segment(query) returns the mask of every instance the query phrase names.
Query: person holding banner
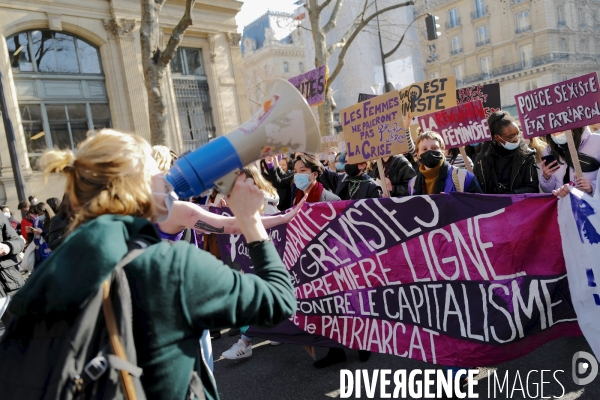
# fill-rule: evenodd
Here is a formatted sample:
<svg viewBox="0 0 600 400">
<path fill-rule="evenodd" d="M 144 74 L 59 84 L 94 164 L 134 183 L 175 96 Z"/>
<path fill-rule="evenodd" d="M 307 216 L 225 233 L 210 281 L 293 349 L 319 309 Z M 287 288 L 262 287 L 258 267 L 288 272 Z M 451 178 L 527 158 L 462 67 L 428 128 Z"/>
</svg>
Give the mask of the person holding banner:
<svg viewBox="0 0 600 400">
<path fill-rule="evenodd" d="M 408 186 L 409 195 L 427 195 L 454 192 L 482 193 L 481 189 L 477 180 L 474 175 L 465 169 L 454 167 L 447 162 L 443 152 L 445 148 L 445 144 L 442 138 L 438 133 L 431 131 L 426 131 L 418 136 L 416 143 L 417 155 L 420 165 L 417 175 L 410 180 Z"/>
<path fill-rule="evenodd" d="M 576 177 L 574 166 L 567 144 L 567 140 L 565 132 L 558 132 L 546 136 L 546 140 L 548 145 L 543 154 L 542 170 L 539 177 L 541 189 L 544 193 L 549 193 L 570 182 L 574 182 L 579 189 L 590 195 L 594 193 L 596 186 L 598 171 L 600 167 L 600 134 L 592 133 L 588 127 L 572 129 L 573 140 L 576 146 L 583 175 L 582 177 Z"/>
<path fill-rule="evenodd" d="M 510 194 L 539 193 L 539 180 L 536 166 L 535 151 L 529 148 L 522 136 L 517 122 L 506 111 L 499 111 L 493 113 L 488 119 L 488 124 L 492 137 L 492 143 L 485 143 L 475 162 L 474 173 L 480 183 L 485 194 Z"/>
<path fill-rule="evenodd" d="M 416 174 L 407 158 L 402 155 L 396 155 L 382 158 L 384 170 L 385 182 L 391 197 L 405 196 L 408 195 L 408 183 Z M 377 164 L 375 163 L 373 167 L 373 176 L 378 177 L 380 176 Z"/>
</svg>

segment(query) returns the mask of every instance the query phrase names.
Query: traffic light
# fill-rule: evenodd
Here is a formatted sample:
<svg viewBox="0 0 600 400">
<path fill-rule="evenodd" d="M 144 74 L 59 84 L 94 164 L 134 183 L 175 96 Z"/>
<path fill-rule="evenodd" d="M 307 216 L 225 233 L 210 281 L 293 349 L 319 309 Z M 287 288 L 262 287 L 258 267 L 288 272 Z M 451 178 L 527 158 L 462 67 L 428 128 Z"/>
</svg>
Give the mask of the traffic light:
<svg viewBox="0 0 600 400">
<path fill-rule="evenodd" d="M 427 15 L 425 19 L 427 34 L 427 39 L 431 41 L 437 39 L 437 37 L 441 35 L 440 34 L 437 30 L 441 26 L 435 22 L 440 19 L 438 18 L 440 17 L 429 14 L 430 15 Z"/>
</svg>

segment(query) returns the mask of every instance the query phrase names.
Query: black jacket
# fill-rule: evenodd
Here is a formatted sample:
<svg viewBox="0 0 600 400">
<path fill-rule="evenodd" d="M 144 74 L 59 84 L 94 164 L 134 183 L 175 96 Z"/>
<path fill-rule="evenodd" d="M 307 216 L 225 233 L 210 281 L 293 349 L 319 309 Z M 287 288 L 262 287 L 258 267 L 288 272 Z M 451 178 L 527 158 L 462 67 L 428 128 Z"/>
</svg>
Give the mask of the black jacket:
<svg viewBox="0 0 600 400">
<path fill-rule="evenodd" d="M 498 153 L 498 145 L 493 142 L 486 142 L 475 160 L 474 173 L 482 188 L 484 194 L 510 194 L 539 193 L 539 183 L 535 155 L 535 151 L 529 148 L 525 142 L 521 139 L 520 147 L 510 152 L 510 183 L 508 187 L 503 187 L 498 183 L 497 166 L 501 157 Z"/>
<path fill-rule="evenodd" d="M 51 219 L 49 227 L 48 240 L 47 242 L 51 250 L 54 251 L 63 241 L 66 237 L 67 232 L 71 221 L 63 219 L 60 215 L 56 215 Z"/>
<path fill-rule="evenodd" d="M 24 250 L 24 242 L 12 227 L 9 221 L 4 215 L 0 215 L 0 228 L 2 235 L 1 242 L 10 248 L 9 254 L 0 257 L 0 297 L 4 297 L 15 292 L 24 285 L 24 280 L 17 268 L 20 261 L 17 256 Z"/>
<path fill-rule="evenodd" d="M 408 183 L 416 174 L 416 173 L 409 161 L 402 155 L 394 155 L 389 158 L 387 162 L 384 162 L 384 172 L 387 171 L 385 175 L 391 182 L 393 187 L 390 196 L 394 197 L 401 196 L 408 196 Z M 378 167 L 377 163 L 374 163 L 373 171 L 371 176 L 375 179 L 380 178 Z M 386 183 L 383 181 L 382 185 Z"/>
<path fill-rule="evenodd" d="M 268 178 L 267 178 L 277 191 L 280 199 L 279 201 L 278 208 L 280 211 L 284 211 L 290 208 L 293 200 L 291 197 L 294 174 L 292 171 L 284 172 L 279 167 L 275 168 L 275 167 L 268 170 Z"/>
<path fill-rule="evenodd" d="M 348 196 L 349 177 L 346 173 L 340 174 L 326 169 L 317 180 L 322 183 L 325 188 L 329 187 L 336 188 L 332 192 L 343 200 L 355 200 L 373 198 L 378 198 L 382 197 L 382 189 L 372 178 L 367 175 L 360 176 L 364 181 L 352 197 Z"/>
</svg>

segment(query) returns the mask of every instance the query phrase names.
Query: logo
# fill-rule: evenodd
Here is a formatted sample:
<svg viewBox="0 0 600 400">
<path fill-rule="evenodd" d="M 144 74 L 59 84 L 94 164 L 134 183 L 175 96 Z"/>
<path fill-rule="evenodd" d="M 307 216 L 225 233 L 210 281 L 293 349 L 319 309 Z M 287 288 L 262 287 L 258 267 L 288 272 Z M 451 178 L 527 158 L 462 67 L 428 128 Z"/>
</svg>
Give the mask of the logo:
<svg viewBox="0 0 600 400">
<path fill-rule="evenodd" d="M 580 352 L 575 353 L 572 360 L 572 377 L 575 384 L 582 386 L 586 385 L 592 382 L 596 377 L 598 373 L 598 363 L 594 357 L 594 356 L 589 353 L 582 351 L 578 351 Z M 588 377 L 580 377 L 582 376 L 589 373 Z M 582 361 L 583 358 L 587 361 Z"/>
</svg>

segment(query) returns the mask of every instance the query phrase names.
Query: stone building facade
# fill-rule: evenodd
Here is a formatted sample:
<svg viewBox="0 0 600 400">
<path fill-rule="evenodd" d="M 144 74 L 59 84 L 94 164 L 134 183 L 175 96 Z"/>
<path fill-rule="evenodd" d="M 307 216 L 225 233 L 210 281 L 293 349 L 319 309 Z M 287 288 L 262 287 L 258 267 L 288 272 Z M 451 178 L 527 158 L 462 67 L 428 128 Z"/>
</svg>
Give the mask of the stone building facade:
<svg viewBox="0 0 600 400">
<path fill-rule="evenodd" d="M 150 138 L 146 92 L 141 63 L 139 33 L 141 13 L 139 0 L 89 0 L 84 2 L 73 0 L 0 0 L 0 63 L 9 115 L 16 135 L 19 160 L 25 181 L 27 194 L 35 194 L 40 201 L 50 197 L 62 197 L 64 185 L 59 177 L 52 177 L 46 185 L 35 163 L 46 148 L 75 148 L 86 136 L 87 130 L 109 127 Z M 233 130 L 249 117 L 240 46 L 241 35 L 237 33 L 235 18 L 242 4 L 232 0 L 197 1 L 194 10 L 194 24 L 188 29 L 167 75 L 168 95 L 168 146 L 180 153 L 196 148 L 214 137 Z M 0 203 L 8 203 L 14 210 L 18 201 L 7 145 L 0 145 Z M 165 4 L 160 16 L 164 43 L 183 14 L 185 1 L 173 0 Z M 0 143 L 6 143 L 4 127 L 0 125 Z"/>
<path fill-rule="evenodd" d="M 422 57 L 425 62 L 425 78 L 431 78 L 452 75 L 456 76 L 458 87 L 500 82 L 502 106 L 516 116 L 514 96 L 519 93 L 568 79 L 591 72 L 600 70 L 600 0 L 509 0 L 503 1 L 481 0 L 421 0 L 416 7 L 416 15 L 430 13 L 439 17 L 441 36 L 435 41 L 426 41 L 424 19 L 419 20 L 421 36 L 420 40 Z"/>
</svg>

